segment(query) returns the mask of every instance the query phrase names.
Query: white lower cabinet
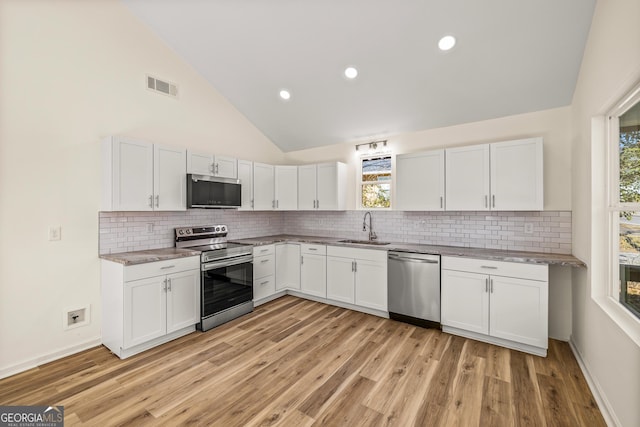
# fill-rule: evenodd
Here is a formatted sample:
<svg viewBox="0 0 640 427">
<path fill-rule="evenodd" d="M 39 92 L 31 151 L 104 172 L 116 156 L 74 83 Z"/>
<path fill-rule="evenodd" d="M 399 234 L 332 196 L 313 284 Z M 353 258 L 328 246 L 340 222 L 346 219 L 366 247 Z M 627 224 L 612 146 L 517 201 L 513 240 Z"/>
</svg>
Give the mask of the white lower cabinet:
<svg viewBox="0 0 640 427">
<path fill-rule="evenodd" d="M 275 269 L 275 249 L 274 245 L 265 245 L 263 246 L 257 246 L 253 248 L 253 272 L 254 304 L 257 305 L 268 301 L 276 292 Z"/>
<path fill-rule="evenodd" d="M 300 289 L 300 244 L 294 243 L 285 243 L 281 244 L 277 244 L 275 248 L 276 254 L 276 266 L 275 270 L 276 280 L 276 290 L 291 289 Z"/>
<path fill-rule="evenodd" d="M 384 312 L 388 311 L 387 300 L 387 252 L 383 250 L 374 250 L 332 246 L 327 246 L 327 298 L 333 300 L 368 308 Z"/>
<path fill-rule="evenodd" d="M 198 256 L 129 266 L 109 261 L 103 260 L 101 265 L 103 310 L 102 319 L 102 334 L 103 344 L 121 358 L 125 358 L 195 330 L 194 325 L 200 321 L 200 261 Z"/>
<path fill-rule="evenodd" d="M 300 291 L 306 294 L 322 298 L 327 298 L 327 289 L 326 246 L 322 245 L 306 244 L 301 244 L 300 269 Z"/>
<path fill-rule="evenodd" d="M 544 356 L 548 347 L 548 266 L 497 261 L 452 257 L 442 257 L 441 302 L 443 331 L 452 333 Z"/>
</svg>

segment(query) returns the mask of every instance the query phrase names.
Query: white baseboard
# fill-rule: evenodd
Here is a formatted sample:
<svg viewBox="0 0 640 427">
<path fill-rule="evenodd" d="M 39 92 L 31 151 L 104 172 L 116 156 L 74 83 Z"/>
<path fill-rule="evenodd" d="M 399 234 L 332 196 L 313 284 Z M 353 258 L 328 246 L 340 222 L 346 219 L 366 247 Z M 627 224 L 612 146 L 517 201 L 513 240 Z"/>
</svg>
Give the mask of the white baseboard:
<svg viewBox="0 0 640 427">
<path fill-rule="evenodd" d="M 574 343 L 571 336 L 568 342 L 574 355 L 583 374 L 606 423 L 610 427 L 620 427 L 621 423 L 617 418 L 605 394 L 596 378 L 591 375 L 588 365 L 581 355 Z"/>
<path fill-rule="evenodd" d="M 83 351 L 97 346 L 101 344 L 101 339 L 98 337 L 85 342 L 64 348 L 17 364 L 4 368 L 0 369 L 0 379 L 8 377 L 34 368 L 46 363 Z"/>
</svg>

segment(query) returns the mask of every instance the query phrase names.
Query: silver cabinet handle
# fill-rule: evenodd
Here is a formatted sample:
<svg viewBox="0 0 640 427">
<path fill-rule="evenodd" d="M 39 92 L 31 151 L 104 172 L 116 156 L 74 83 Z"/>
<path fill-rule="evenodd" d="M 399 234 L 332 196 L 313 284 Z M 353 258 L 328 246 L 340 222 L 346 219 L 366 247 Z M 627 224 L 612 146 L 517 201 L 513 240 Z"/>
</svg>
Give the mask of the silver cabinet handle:
<svg viewBox="0 0 640 427">
<path fill-rule="evenodd" d="M 354 272 L 357 272 L 357 261 L 354 261 Z"/>
<path fill-rule="evenodd" d="M 493 293 L 493 279 L 490 279 L 490 292 Z"/>
<path fill-rule="evenodd" d="M 492 207 L 496 208 L 495 207 L 495 195 L 492 195 Z"/>
<path fill-rule="evenodd" d="M 217 163 L 215 163 L 215 174 L 218 175 L 219 173 L 219 164 Z"/>
<path fill-rule="evenodd" d="M 212 173 L 215 173 L 215 163 L 211 163 L 210 167 L 209 168 Z"/>
<path fill-rule="evenodd" d="M 272 208 L 276 209 L 275 208 L 275 200 L 272 200 Z"/>
<path fill-rule="evenodd" d="M 354 272 L 355 270 L 355 266 L 354 268 L 355 260 L 354 262 L 353 260 L 351 265 L 352 269 L 351 271 Z"/>
<path fill-rule="evenodd" d="M 170 266 L 166 266 L 159 268 L 162 269 L 168 269 L 175 268 L 175 265 L 168 265 Z"/>
<path fill-rule="evenodd" d="M 488 197 L 489 196 L 485 195 L 485 208 L 488 208 Z"/>
<path fill-rule="evenodd" d="M 153 207 L 153 195 L 150 195 L 149 198 L 149 207 Z"/>
<path fill-rule="evenodd" d="M 482 265 L 481 268 L 486 269 L 491 269 L 496 270 L 499 268 L 496 266 L 492 266 Z"/>
<path fill-rule="evenodd" d="M 167 281 L 166 277 L 163 281 L 163 291 L 166 292 L 167 290 Z"/>
<path fill-rule="evenodd" d="M 155 196 L 156 200 L 156 207 L 159 207 L 159 195 L 157 195 Z"/>
<path fill-rule="evenodd" d="M 445 207 L 443 205 L 443 196 L 440 196 L 440 208 L 441 208 Z"/>
<path fill-rule="evenodd" d="M 313 203 L 313 207 L 315 210 L 316 206 L 316 200 L 314 200 Z"/>
<path fill-rule="evenodd" d="M 268 279 L 267 281 L 261 282 L 260 285 L 264 285 L 269 283 Z"/>
<path fill-rule="evenodd" d="M 308 250 L 312 251 L 316 251 L 319 249 L 315 248 L 308 248 Z"/>
<path fill-rule="evenodd" d="M 304 260 L 302 255 L 300 256 L 301 264 L 302 266 L 304 264 Z"/>
<path fill-rule="evenodd" d="M 168 291 L 170 292 L 172 291 L 171 284 L 171 280 L 169 277 L 168 282 Z"/>
<path fill-rule="evenodd" d="M 269 262 L 269 259 L 264 259 L 266 260 L 262 260 L 261 263 L 265 263 Z"/>
<path fill-rule="evenodd" d="M 319 210 L 320 204 L 319 200 L 316 200 L 316 206 Z"/>
<path fill-rule="evenodd" d="M 488 293 L 489 291 L 489 280 L 487 277 L 485 280 L 485 292 Z"/>
<path fill-rule="evenodd" d="M 255 200 L 251 199 L 251 208 L 254 208 L 254 201 Z"/>
</svg>

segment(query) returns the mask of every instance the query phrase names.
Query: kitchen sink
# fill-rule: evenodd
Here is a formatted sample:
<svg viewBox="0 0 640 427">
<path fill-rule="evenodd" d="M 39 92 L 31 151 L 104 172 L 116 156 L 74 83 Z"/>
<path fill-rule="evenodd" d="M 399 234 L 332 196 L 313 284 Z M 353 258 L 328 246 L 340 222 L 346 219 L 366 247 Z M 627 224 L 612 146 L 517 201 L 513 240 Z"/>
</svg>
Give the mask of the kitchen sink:
<svg viewBox="0 0 640 427">
<path fill-rule="evenodd" d="M 339 243 L 363 244 L 368 245 L 388 245 L 389 243 L 390 242 L 385 242 L 370 240 L 340 240 Z"/>
</svg>

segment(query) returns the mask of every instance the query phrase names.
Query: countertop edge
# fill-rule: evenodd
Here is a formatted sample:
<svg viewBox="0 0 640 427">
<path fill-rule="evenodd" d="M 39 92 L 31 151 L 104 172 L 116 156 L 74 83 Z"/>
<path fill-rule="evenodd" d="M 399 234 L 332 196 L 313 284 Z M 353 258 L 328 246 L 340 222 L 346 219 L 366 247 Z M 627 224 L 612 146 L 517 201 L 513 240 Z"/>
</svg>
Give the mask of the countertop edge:
<svg viewBox="0 0 640 427">
<path fill-rule="evenodd" d="M 121 264 L 127 266 L 170 260 L 195 256 L 200 256 L 201 252 L 188 249 L 178 249 L 174 247 L 170 248 L 166 248 L 119 253 L 99 255 L 99 258 L 105 260 Z"/>
</svg>

